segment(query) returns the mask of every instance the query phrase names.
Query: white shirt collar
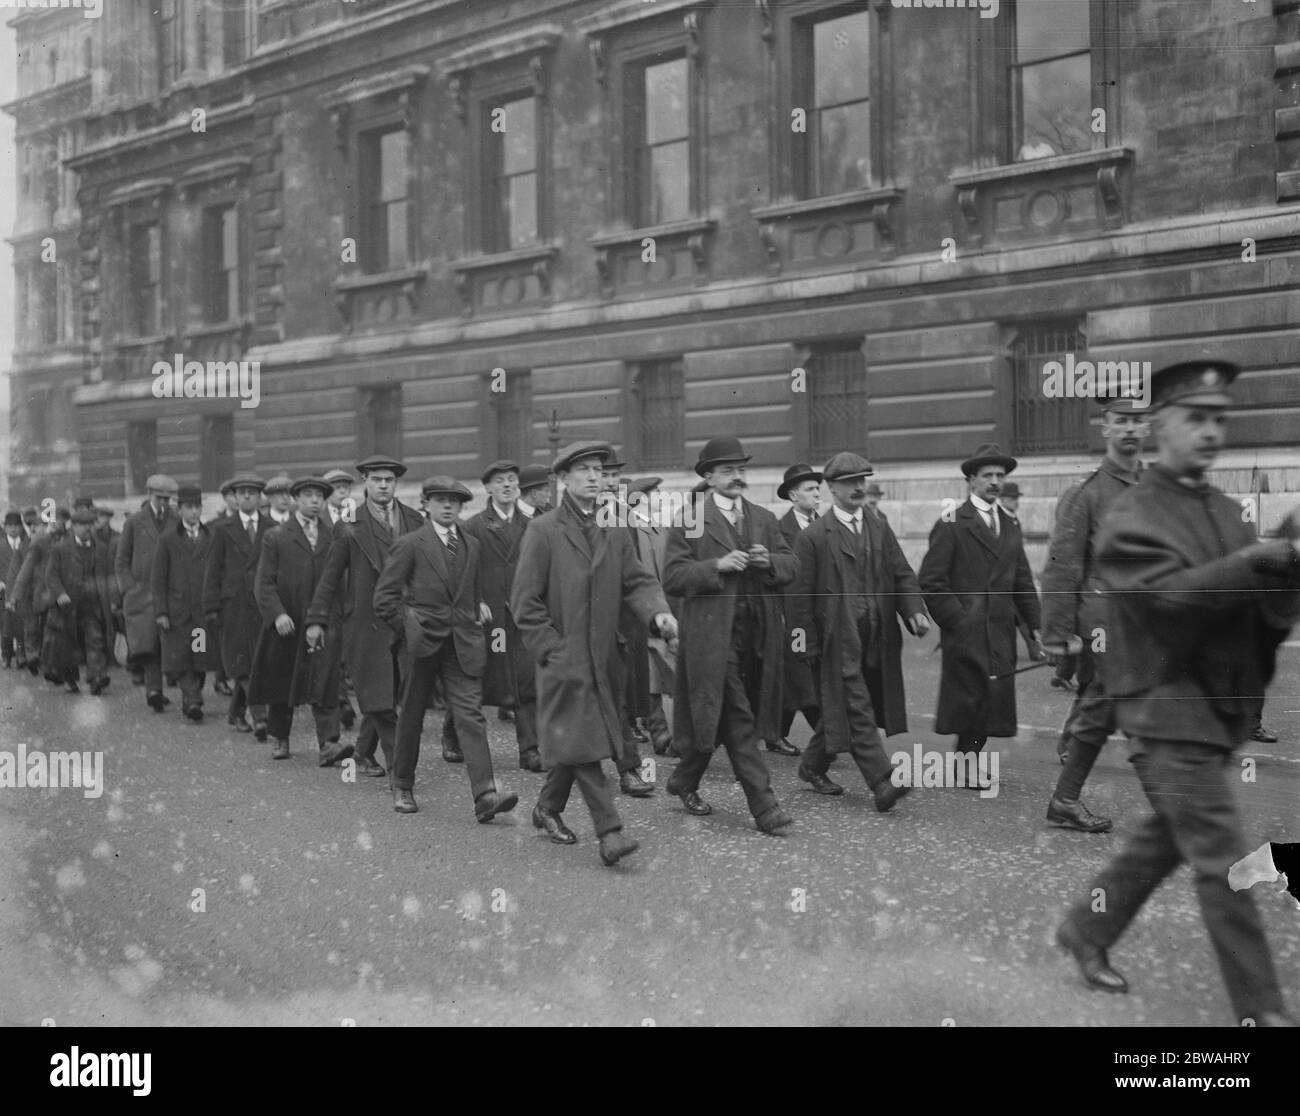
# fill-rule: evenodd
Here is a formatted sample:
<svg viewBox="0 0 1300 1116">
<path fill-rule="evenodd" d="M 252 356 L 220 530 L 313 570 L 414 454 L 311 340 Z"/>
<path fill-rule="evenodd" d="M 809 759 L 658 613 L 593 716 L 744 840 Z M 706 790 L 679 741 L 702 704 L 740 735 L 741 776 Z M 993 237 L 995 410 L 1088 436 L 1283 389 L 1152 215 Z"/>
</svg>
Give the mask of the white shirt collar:
<svg viewBox="0 0 1300 1116">
<path fill-rule="evenodd" d="M 531 519 L 536 513 L 536 509 L 526 501 L 519 499 L 516 503 L 516 507 L 521 511 L 525 518 Z"/>
<path fill-rule="evenodd" d="M 238 513 L 243 524 L 246 528 L 250 525 L 256 526 L 258 516 L 258 512 L 246 513 L 242 511 Z"/>
<path fill-rule="evenodd" d="M 832 505 L 832 509 L 837 519 L 843 524 L 851 528 L 855 522 L 862 523 L 862 518 L 861 509 L 853 513 L 846 512 L 837 505 Z"/>
<path fill-rule="evenodd" d="M 994 506 L 972 493 L 970 499 L 973 505 L 979 510 L 987 514 L 992 512 Z"/>
<path fill-rule="evenodd" d="M 490 500 L 490 504 L 499 518 L 508 523 L 512 521 L 514 509 L 505 510 L 493 500 Z"/>
<path fill-rule="evenodd" d="M 290 517 L 290 512 L 279 513 L 273 509 L 269 509 L 268 514 L 276 523 L 281 524 L 287 522 Z"/>
<path fill-rule="evenodd" d="M 315 521 L 313 528 L 309 528 L 307 520 L 299 513 L 294 513 L 295 517 L 305 533 L 310 533 L 311 529 L 319 530 L 320 525 L 319 520 Z"/>
<path fill-rule="evenodd" d="M 735 511 L 738 501 L 724 496 L 715 491 L 713 494 L 713 499 L 717 508 L 725 513 L 731 514 Z"/>
<path fill-rule="evenodd" d="M 806 529 L 814 520 L 814 516 L 797 508 L 793 508 L 796 522 L 802 529 Z"/>
<path fill-rule="evenodd" d="M 430 520 L 441 541 L 446 545 L 450 534 L 454 529 L 454 527 L 445 527 L 432 520 Z"/>
</svg>

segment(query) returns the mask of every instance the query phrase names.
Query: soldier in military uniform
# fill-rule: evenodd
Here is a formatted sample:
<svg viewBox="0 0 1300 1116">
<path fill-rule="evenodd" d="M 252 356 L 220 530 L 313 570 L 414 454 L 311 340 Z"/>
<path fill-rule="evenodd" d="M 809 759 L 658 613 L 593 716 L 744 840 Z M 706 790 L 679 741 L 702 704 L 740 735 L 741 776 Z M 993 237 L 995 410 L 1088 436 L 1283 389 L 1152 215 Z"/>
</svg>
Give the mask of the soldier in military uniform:
<svg viewBox="0 0 1300 1116">
<path fill-rule="evenodd" d="M 1113 708 L 1107 697 L 1092 647 L 1104 628 L 1104 612 L 1094 550 L 1104 516 L 1119 495 L 1139 483 L 1141 463 L 1139 456 L 1147 429 L 1146 411 L 1133 399 L 1119 396 L 1102 400 L 1102 431 L 1107 445 L 1105 458 L 1092 474 L 1065 492 L 1058 501 L 1048 559 L 1043 575 L 1044 648 L 1052 664 L 1059 666 L 1069 657 L 1077 658 L 1077 692 L 1056 747 L 1065 766 L 1048 805 L 1047 819 L 1060 827 L 1099 833 L 1111 830 L 1112 820 L 1092 814 L 1080 799 L 1081 790 L 1106 740 L 1116 727 Z"/>
<path fill-rule="evenodd" d="M 1228 872 L 1248 848 L 1231 790 L 1237 771 L 1234 752 L 1249 736 L 1255 706 L 1273 675 L 1277 650 L 1300 615 L 1300 507 L 1291 513 L 1281 538 L 1258 542 L 1239 505 L 1208 483 L 1206 476 L 1224 443 L 1230 384 L 1240 370 L 1230 363 L 1202 360 L 1171 365 L 1153 376 L 1151 397 L 1158 461 L 1113 502 L 1096 544 L 1097 568 L 1106 591 L 1108 646 L 1099 659 L 1119 727 L 1130 736 L 1132 761 L 1153 810 L 1118 856 L 1093 880 L 1058 928 L 1056 941 L 1073 955 L 1089 987 L 1124 993 L 1128 982 L 1109 965 L 1107 954 L 1156 888 L 1184 862 L 1190 863 L 1202 918 L 1213 944 L 1236 1018 L 1262 1026 L 1296 1026 L 1286 1013 L 1262 923 L 1249 890 L 1232 890 Z"/>
</svg>

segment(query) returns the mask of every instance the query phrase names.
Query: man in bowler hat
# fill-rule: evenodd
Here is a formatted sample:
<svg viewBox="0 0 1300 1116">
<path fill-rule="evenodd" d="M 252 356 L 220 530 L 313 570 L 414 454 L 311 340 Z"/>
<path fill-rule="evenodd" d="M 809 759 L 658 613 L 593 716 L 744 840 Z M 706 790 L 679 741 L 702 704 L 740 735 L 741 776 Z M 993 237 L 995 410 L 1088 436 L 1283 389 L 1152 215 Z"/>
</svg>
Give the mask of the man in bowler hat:
<svg viewBox="0 0 1300 1116">
<path fill-rule="evenodd" d="M 813 673 L 803 654 L 794 649 L 796 642 L 792 631 L 794 603 L 788 590 L 783 601 L 786 632 L 784 650 L 783 705 L 780 736 L 777 740 L 765 742 L 768 750 L 791 756 L 799 756 L 800 750 L 787 739 L 797 713 L 802 713 L 809 727 L 815 731 L 820 717 L 816 683 Z M 822 473 L 806 463 L 796 463 L 787 468 L 777 492 L 778 499 L 790 500 L 792 507 L 777 520 L 781 532 L 793 553 L 798 535 L 816 521 L 820 513 Z"/>
</svg>

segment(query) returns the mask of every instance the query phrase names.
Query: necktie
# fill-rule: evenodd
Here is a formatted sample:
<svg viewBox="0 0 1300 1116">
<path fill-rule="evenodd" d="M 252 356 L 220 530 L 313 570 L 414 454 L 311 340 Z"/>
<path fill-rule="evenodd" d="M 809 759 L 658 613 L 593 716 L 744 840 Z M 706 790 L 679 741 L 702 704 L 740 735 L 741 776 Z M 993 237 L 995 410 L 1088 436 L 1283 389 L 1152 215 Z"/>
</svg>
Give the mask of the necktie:
<svg viewBox="0 0 1300 1116">
<path fill-rule="evenodd" d="M 854 515 L 852 522 L 853 531 L 855 535 L 860 537 L 861 533 L 861 519 Z"/>
<path fill-rule="evenodd" d="M 257 537 L 256 519 L 250 517 L 246 522 L 246 530 L 250 543 L 255 544 Z"/>
<path fill-rule="evenodd" d="M 456 556 L 458 547 L 457 536 L 454 529 L 448 529 L 447 542 L 447 548 L 449 555 L 453 560 Z"/>
<path fill-rule="evenodd" d="M 990 508 L 988 516 L 989 527 L 997 538 L 999 535 L 999 529 L 998 518 L 996 508 Z"/>
<path fill-rule="evenodd" d="M 312 550 L 316 549 L 317 535 L 317 529 L 314 521 L 306 521 L 305 532 Z"/>
</svg>

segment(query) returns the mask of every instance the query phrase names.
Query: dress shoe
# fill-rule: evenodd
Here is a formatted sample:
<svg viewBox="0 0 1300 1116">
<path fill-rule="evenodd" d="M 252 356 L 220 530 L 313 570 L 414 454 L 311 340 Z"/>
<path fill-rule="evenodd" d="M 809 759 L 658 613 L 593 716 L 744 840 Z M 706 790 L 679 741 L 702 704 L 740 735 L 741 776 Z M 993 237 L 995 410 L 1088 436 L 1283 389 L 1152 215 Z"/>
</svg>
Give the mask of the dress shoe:
<svg viewBox="0 0 1300 1116">
<path fill-rule="evenodd" d="M 1296 1019 L 1284 1012 L 1267 1011 L 1259 1013 L 1255 1018 L 1256 1027 L 1285 1028 L 1295 1028 L 1300 1026 Z"/>
<path fill-rule="evenodd" d="M 355 724 L 356 718 L 355 711 L 349 703 L 341 706 L 339 711 L 341 726 L 345 729 L 352 729 Z"/>
<path fill-rule="evenodd" d="M 554 844 L 571 845 L 577 842 L 577 837 L 564 823 L 560 815 L 538 806 L 532 811 L 532 823 L 536 828 L 545 830 Z"/>
<path fill-rule="evenodd" d="M 1270 744 L 1278 743 L 1278 736 L 1265 728 L 1261 724 L 1255 726 L 1251 734 L 1250 739 L 1255 742 Z"/>
<path fill-rule="evenodd" d="M 1057 928 L 1056 940 L 1058 945 L 1072 954 L 1077 963 L 1086 984 L 1097 989 L 1114 993 L 1126 993 L 1129 989 L 1128 983 L 1123 976 L 1110 967 L 1105 950 L 1086 941 L 1072 922 L 1068 919 Z"/>
<path fill-rule="evenodd" d="M 785 738 L 775 741 L 769 741 L 765 743 L 766 749 L 771 752 L 787 756 L 799 756 L 802 754 L 800 749 Z"/>
<path fill-rule="evenodd" d="M 491 822 L 496 815 L 511 812 L 518 803 L 518 796 L 513 793 L 503 793 L 496 791 L 488 791 L 475 800 L 475 813 L 477 821 L 485 824 Z"/>
<path fill-rule="evenodd" d="M 192 706 L 187 709 L 183 710 L 183 715 L 192 722 L 199 723 L 204 720 L 204 713 L 202 708 L 198 706 Z"/>
<path fill-rule="evenodd" d="M 909 786 L 895 786 L 890 778 L 886 778 L 872 787 L 872 792 L 876 809 L 880 813 L 887 813 L 896 805 L 899 800 L 911 792 L 913 788 Z"/>
<path fill-rule="evenodd" d="M 713 812 L 711 805 L 701 798 L 697 792 L 691 791 L 679 795 L 687 812 L 696 816 L 708 816 Z"/>
<path fill-rule="evenodd" d="M 630 727 L 631 734 L 634 740 L 640 744 L 650 742 L 650 737 L 638 719 L 638 721 L 633 723 Z"/>
<path fill-rule="evenodd" d="M 671 735 L 664 733 L 660 734 L 652 733 L 652 747 L 655 754 L 661 756 L 668 754 L 672 746 L 672 739 Z"/>
<path fill-rule="evenodd" d="M 1049 802 L 1046 814 L 1047 820 L 1057 826 L 1092 833 L 1106 833 L 1114 827 L 1111 819 L 1095 815 L 1079 800 L 1067 801 L 1054 794 Z"/>
<path fill-rule="evenodd" d="M 89 688 L 92 695 L 98 695 L 108 688 L 110 681 L 106 676 L 92 681 Z"/>
<path fill-rule="evenodd" d="M 784 835 L 782 831 L 793 825 L 793 819 L 779 807 L 775 807 L 756 820 L 756 825 L 759 830 L 770 835 Z"/>
<path fill-rule="evenodd" d="M 386 773 L 385 769 L 373 759 L 373 757 L 357 759 L 357 772 L 365 776 L 374 778 L 383 777 Z"/>
<path fill-rule="evenodd" d="M 1072 681 L 1053 676 L 1049 684 L 1051 688 L 1059 690 L 1072 691 L 1076 690 L 1076 685 Z"/>
<path fill-rule="evenodd" d="M 520 755 L 519 764 L 520 769 L 535 773 L 539 773 L 543 771 L 543 767 L 538 750 L 531 750 Z"/>
<path fill-rule="evenodd" d="M 464 754 L 459 747 L 454 747 L 444 743 L 442 746 L 442 756 L 445 762 L 455 764 L 464 763 Z"/>
<path fill-rule="evenodd" d="M 621 859 L 633 853 L 639 849 L 639 843 L 623 834 L 621 830 L 615 830 L 602 835 L 599 839 L 599 851 L 602 862 L 607 866 L 613 866 Z"/>
<path fill-rule="evenodd" d="M 255 721 L 253 728 L 253 732 L 256 740 L 260 742 L 264 742 L 268 738 L 269 732 L 266 721 Z"/>
<path fill-rule="evenodd" d="M 354 755 L 354 745 L 350 743 L 341 744 L 336 741 L 326 743 L 325 747 L 321 749 L 318 759 L 318 767 L 329 767 Z"/>
<path fill-rule="evenodd" d="M 243 717 L 227 717 L 228 725 L 240 733 L 251 733 L 253 729 L 252 725 Z"/>
<path fill-rule="evenodd" d="M 145 682 L 144 672 L 133 670 L 131 673 L 132 685 L 143 686 Z"/>
<path fill-rule="evenodd" d="M 147 694 L 147 703 L 152 710 L 158 713 L 162 713 L 166 705 L 166 700 L 163 694 L 158 691 L 152 691 Z"/>
<path fill-rule="evenodd" d="M 75 681 L 66 681 L 64 684 L 65 691 L 70 694 L 76 694 L 81 692 L 78 683 Z"/>
<path fill-rule="evenodd" d="M 413 793 L 410 789 L 393 788 L 394 810 L 399 813 L 406 814 L 412 814 L 418 811 L 418 807 L 414 798 Z"/>
<path fill-rule="evenodd" d="M 39 672 L 39 659 L 31 659 L 26 665 L 29 672 L 32 676 L 36 676 Z"/>
<path fill-rule="evenodd" d="M 515 718 L 512 710 L 505 707 L 500 707 L 498 711 L 498 720 L 502 722 L 513 722 Z"/>
<path fill-rule="evenodd" d="M 214 693 L 224 696 L 230 696 L 234 693 L 229 681 L 222 680 L 215 683 L 213 687 Z"/>
<path fill-rule="evenodd" d="M 799 779 L 809 784 L 816 793 L 829 796 L 837 796 L 844 794 L 844 787 L 830 779 L 826 775 L 813 772 L 807 769 L 801 764 L 797 770 L 797 775 Z"/>
<path fill-rule="evenodd" d="M 272 753 L 272 760 L 286 759 L 290 757 L 289 743 L 287 739 L 278 739 L 274 741 Z"/>
<path fill-rule="evenodd" d="M 171 699 L 164 694 L 162 696 L 162 703 L 164 707 L 172 705 Z"/>
<path fill-rule="evenodd" d="M 652 796 L 654 792 L 654 785 L 643 780 L 634 769 L 620 773 L 620 788 L 623 793 L 633 797 L 643 798 Z"/>
</svg>

